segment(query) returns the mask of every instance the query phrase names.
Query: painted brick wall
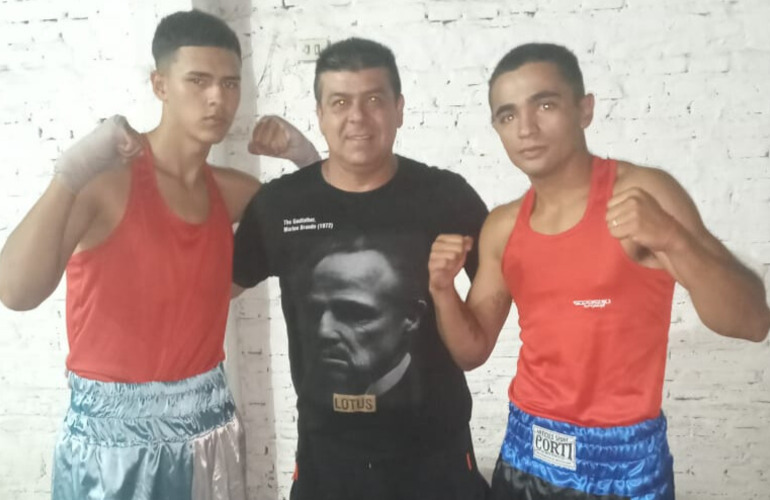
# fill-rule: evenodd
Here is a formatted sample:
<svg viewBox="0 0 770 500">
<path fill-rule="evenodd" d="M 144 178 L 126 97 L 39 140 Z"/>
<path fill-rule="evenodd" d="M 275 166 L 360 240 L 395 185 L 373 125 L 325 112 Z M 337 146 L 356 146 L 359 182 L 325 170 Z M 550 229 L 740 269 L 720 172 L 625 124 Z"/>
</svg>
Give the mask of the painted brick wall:
<svg viewBox="0 0 770 500">
<path fill-rule="evenodd" d="M 574 49 L 582 63 L 587 87 L 597 95 L 597 116 L 588 133 L 590 148 L 596 153 L 666 168 L 688 189 L 711 230 L 770 283 L 770 35 L 770 4 L 763 0 L 582 0 L 465 1 L 371 0 L 139 1 L 120 2 L 31 0 L 0 1 L 0 244 L 47 185 L 54 157 L 101 117 L 123 112 L 138 129 L 149 129 L 160 115 L 146 79 L 151 67 L 149 44 L 157 20 L 166 13 L 195 6 L 227 18 L 244 43 L 244 92 L 239 116 L 228 141 L 212 153 L 213 159 L 270 179 L 291 168 L 283 161 L 257 160 L 244 153 L 247 135 L 257 114 L 278 113 L 290 117 L 322 150 L 326 147 L 315 125 L 311 62 L 301 62 L 304 42 L 365 35 L 393 48 L 400 67 L 406 101 L 405 122 L 398 139 L 397 152 L 462 173 L 492 207 L 522 194 L 527 180 L 510 165 L 489 123 L 485 83 L 495 63 L 511 46 L 528 41 L 557 41 Z M 770 369 L 766 368 L 770 347 L 722 339 L 700 325 L 684 291 L 676 291 L 664 401 L 677 476 L 679 499 L 765 499 L 770 488 Z M 48 497 L 51 450 L 68 397 L 62 372 L 66 346 L 63 318 L 63 287 L 37 310 L 18 314 L 0 307 L 0 450 L 0 498 L 29 500 Z M 296 418 L 277 283 L 271 280 L 234 303 L 228 352 L 248 432 L 250 497 L 262 500 L 287 499 L 293 463 Z M 507 386 L 513 374 L 519 345 L 516 318 L 511 317 L 490 362 L 468 375 L 474 395 L 473 429 L 480 466 L 488 473 L 496 458 L 505 424 Z"/>
</svg>

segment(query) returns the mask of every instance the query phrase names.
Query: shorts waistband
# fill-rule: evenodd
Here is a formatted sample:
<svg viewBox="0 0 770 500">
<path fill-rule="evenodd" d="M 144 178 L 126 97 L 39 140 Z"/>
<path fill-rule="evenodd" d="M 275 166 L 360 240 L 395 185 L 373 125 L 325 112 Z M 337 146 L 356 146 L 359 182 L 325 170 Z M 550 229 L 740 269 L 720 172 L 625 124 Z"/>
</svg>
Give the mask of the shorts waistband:
<svg viewBox="0 0 770 500">
<path fill-rule="evenodd" d="M 65 432 L 73 436 L 78 436 L 89 441 L 115 445 L 152 441 L 180 441 L 202 434 L 227 423 L 235 416 L 235 404 L 227 384 L 224 368 L 220 365 L 215 368 L 197 376 L 172 382 L 124 383 L 95 381 L 70 373 L 71 400 L 70 408 L 65 419 Z"/>
<path fill-rule="evenodd" d="M 517 441 L 516 447 L 532 447 L 533 439 L 533 426 L 559 433 L 575 437 L 580 444 L 581 460 L 606 462 L 609 457 L 631 461 L 641 459 L 649 455 L 651 447 L 657 448 L 661 441 L 666 439 L 667 422 L 662 412 L 658 417 L 627 426 L 603 427 L 586 427 L 536 416 L 526 413 L 510 402 L 510 409 L 506 442 Z"/>
<path fill-rule="evenodd" d="M 501 459 L 514 468 L 541 478 L 555 485 L 601 495 L 612 493 L 635 497 L 640 491 L 652 491 L 666 487 L 671 476 L 673 459 L 670 454 L 666 434 L 666 419 L 662 412 L 657 418 L 646 420 L 634 425 L 602 428 L 581 426 L 531 415 L 510 404 L 510 411 L 506 433 L 501 451 Z"/>
</svg>

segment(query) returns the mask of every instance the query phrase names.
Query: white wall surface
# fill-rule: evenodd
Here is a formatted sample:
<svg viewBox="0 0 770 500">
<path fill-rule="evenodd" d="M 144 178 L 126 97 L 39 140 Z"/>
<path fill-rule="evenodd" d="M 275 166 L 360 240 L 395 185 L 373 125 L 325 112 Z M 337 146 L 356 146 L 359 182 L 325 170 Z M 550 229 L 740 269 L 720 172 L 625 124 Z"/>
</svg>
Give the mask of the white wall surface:
<svg viewBox="0 0 770 500">
<path fill-rule="evenodd" d="M 520 1 L 390 0 L 121 1 L 0 0 L 0 245 L 49 183 L 53 159 L 102 117 L 121 112 L 141 131 L 156 124 L 160 110 L 149 88 L 150 42 L 157 21 L 167 13 L 196 6 L 225 18 L 238 33 L 244 46 L 244 91 L 239 117 L 228 140 L 211 154 L 214 162 L 236 166 L 268 180 L 291 168 L 286 162 L 257 159 L 245 153 L 246 138 L 257 115 L 279 113 L 297 123 L 322 151 L 326 146 L 316 127 L 312 91 L 313 62 L 301 62 L 306 44 L 361 35 L 390 45 L 399 63 L 406 102 L 405 121 L 395 147 L 399 153 L 462 173 L 492 207 L 521 195 L 527 180 L 508 161 L 489 123 L 486 81 L 499 58 L 513 46 L 530 41 L 552 41 L 572 47 L 581 62 L 587 87 L 597 95 L 597 113 L 587 136 L 592 152 L 666 169 L 688 189 L 710 229 L 770 284 L 770 19 L 770 4 L 765 0 L 524 0 Z M 664 399 L 680 499 L 766 499 L 770 490 L 770 343 L 755 344 L 720 338 L 700 324 L 685 291 L 676 290 Z M 49 497 L 51 450 L 68 400 L 62 365 L 66 353 L 62 288 L 34 312 L 18 313 L 0 308 L 0 498 L 29 500 Z M 251 499 L 287 499 L 293 468 L 296 419 L 277 284 L 271 280 L 234 303 L 228 341 L 229 363 L 247 426 Z M 519 343 L 515 316 L 511 318 L 489 363 L 468 375 L 474 397 L 473 430 L 480 467 L 489 473 L 497 455 L 505 426 L 507 386 L 514 372 Z"/>
</svg>

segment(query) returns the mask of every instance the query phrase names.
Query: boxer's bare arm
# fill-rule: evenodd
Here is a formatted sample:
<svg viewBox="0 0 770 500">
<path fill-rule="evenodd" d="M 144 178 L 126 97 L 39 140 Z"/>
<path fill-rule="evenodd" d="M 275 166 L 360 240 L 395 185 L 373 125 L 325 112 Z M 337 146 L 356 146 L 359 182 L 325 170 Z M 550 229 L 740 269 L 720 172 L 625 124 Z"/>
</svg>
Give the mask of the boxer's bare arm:
<svg viewBox="0 0 770 500">
<path fill-rule="evenodd" d="M 431 278 L 431 294 L 435 303 L 437 322 L 441 337 L 457 364 L 465 370 L 472 370 L 485 362 L 493 350 L 500 332 L 510 310 L 511 297 L 501 272 L 501 261 L 504 248 L 518 212 L 518 201 L 497 208 L 490 213 L 482 228 L 479 244 L 479 266 L 466 301 L 461 299 L 453 284 L 454 277 L 462 266 L 468 247 L 458 246 L 457 235 L 441 235 L 433 245 L 429 267 Z"/>
<path fill-rule="evenodd" d="M 311 142 L 289 122 L 278 116 L 268 115 L 259 119 L 255 125 L 248 147 L 249 152 L 255 155 L 262 155 L 290 160 L 299 168 L 307 166 L 319 160 L 320 156 Z M 243 211 L 251 198 L 255 195 L 261 185 L 259 181 L 247 173 L 232 168 L 215 168 L 215 175 L 219 188 L 223 195 L 232 223 L 240 221 Z"/>
<path fill-rule="evenodd" d="M 299 130 L 286 120 L 278 116 L 272 115 L 267 115 L 258 120 L 253 131 L 251 140 L 248 146 L 249 152 L 256 155 L 263 155 L 291 160 L 299 169 L 320 160 L 320 156 L 313 145 Z"/>
<path fill-rule="evenodd" d="M 54 178 L 44 193 L 8 238 L 0 254 L 0 301 L 13 310 L 27 310 L 36 307 L 54 291 L 61 279 L 67 262 L 77 246 L 98 218 L 102 201 L 113 198 L 99 196 L 100 178 L 121 176 L 119 170 L 141 151 L 141 140 L 122 118 L 116 116 L 106 121 L 63 153 L 56 163 Z"/>
<path fill-rule="evenodd" d="M 92 222 L 96 213 L 94 202 L 87 188 L 76 194 L 55 178 L 29 212 L 8 238 L 0 254 L 0 299 L 6 307 L 16 310 L 27 310 L 35 308 L 53 292 L 61 279 L 68 260 Z"/>
<path fill-rule="evenodd" d="M 770 316 L 764 286 L 759 277 L 736 259 L 725 246 L 706 229 L 692 200 L 683 188 L 669 175 L 662 171 L 625 164 L 620 168 L 614 196 L 608 203 L 607 221 L 611 234 L 622 241 L 647 250 L 655 263 L 667 270 L 689 293 L 699 317 L 707 327 L 722 335 L 756 341 L 766 339 L 770 326 Z"/>
</svg>

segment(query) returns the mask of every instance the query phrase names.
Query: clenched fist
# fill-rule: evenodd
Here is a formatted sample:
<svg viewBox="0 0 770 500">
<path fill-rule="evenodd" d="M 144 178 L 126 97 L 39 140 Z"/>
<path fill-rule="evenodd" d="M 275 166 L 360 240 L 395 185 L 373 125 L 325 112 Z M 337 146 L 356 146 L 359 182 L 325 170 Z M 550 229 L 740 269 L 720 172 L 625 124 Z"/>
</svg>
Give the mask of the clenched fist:
<svg viewBox="0 0 770 500">
<path fill-rule="evenodd" d="M 287 121 L 277 116 L 271 115 L 262 118 L 257 122 L 253 131 L 251 140 L 248 146 L 248 151 L 253 154 L 287 159 L 299 166 L 305 166 L 320 159 L 315 148 L 299 130 Z"/>
<path fill-rule="evenodd" d="M 456 276 L 465 264 L 467 253 L 471 250 L 473 243 L 473 237 L 454 234 L 441 234 L 436 239 L 432 245 L 429 261 L 429 286 L 431 291 L 440 291 L 450 288 L 454 289 L 454 280 Z"/>
<path fill-rule="evenodd" d="M 105 120 L 90 133 L 81 139 L 63 153 L 54 166 L 55 176 L 71 190 L 76 193 L 94 177 L 103 171 L 125 165 L 141 153 L 143 146 L 142 140 L 139 134 L 131 128 L 126 119 L 119 114 Z"/>
<path fill-rule="evenodd" d="M 655 198 L 647 192 L 639 188 L 635 187 L 619 193 L 609 200 L 606 219 L 611 235 L 618 239 L 631 239 L 635 243 L 653 251 L 659 251 L 664 252 L 673 245 L 681 226 L 677 220 L 663 209 Z"/>
</svg>

